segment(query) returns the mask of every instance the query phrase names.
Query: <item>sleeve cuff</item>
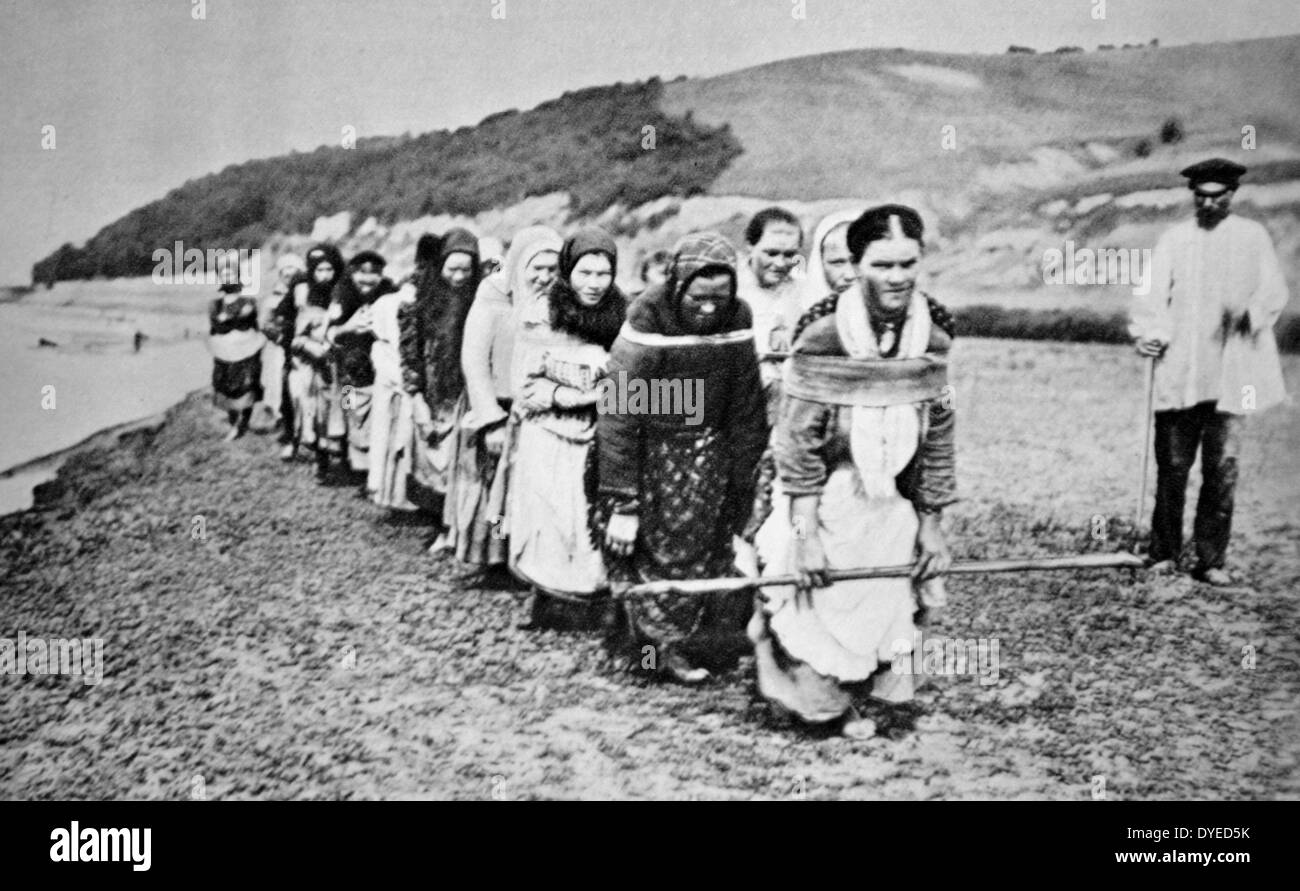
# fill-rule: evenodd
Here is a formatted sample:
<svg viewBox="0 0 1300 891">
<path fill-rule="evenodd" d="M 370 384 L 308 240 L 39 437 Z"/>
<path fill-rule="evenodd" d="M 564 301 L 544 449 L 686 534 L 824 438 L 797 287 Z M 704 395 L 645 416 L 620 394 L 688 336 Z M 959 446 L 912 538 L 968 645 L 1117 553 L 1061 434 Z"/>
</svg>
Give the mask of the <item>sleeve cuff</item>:
<svg viewBox="0 0 1300 891">
<path fill-rule="evenodd" d="M 461 429 L 471 432 L 476 432 L 486 427 L 502 422 L 509 416 L 498 407 L 495 413 L 480 413 L 473 410 L 468 411 L 461 420 Z"/>
<path fill-rule="evenodd" d="M 814 495 L 821 495 L 824 489 L 824 481 L 809 482 L 805 481 L 796 482 L 782 479 L 782 488 L 785 495 L 792 497 L 796 497 Z"/>
</svg>

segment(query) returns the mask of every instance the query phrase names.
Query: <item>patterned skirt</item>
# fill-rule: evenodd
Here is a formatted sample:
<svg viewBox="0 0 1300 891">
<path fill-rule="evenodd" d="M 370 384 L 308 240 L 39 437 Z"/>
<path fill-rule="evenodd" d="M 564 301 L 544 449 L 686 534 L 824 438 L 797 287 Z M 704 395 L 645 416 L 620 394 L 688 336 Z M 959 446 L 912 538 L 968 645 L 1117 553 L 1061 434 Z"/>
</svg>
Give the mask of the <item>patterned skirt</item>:
<svg viewBox="0 0 1300 891">
<path fill-rule="evenodd" d="M 698 432 L 647 441 L 642 474 L 638 533 L 632 556 L 625 558 L 606 553 L 609 579 L 632 584 L 667 579 L 678 580 L 737 576 L 730 524 L 729 457 L 721 432 L 708 427 Z M 624 602 L 631 639 L 624 642 L 634 647 L 673 645 L 686 653 L 692 662 L 707 667 L 726 667 L 749 646 L 743 630 L 752 612 L 752 592 L 746 591 L 698 596 L 664 595 L 631 598 Z M 592 531 L 596 541 L 603 541 L 611 507 L 610 498 L 600 498 L 592 519 Z"/>
<path fill-rule="evenodd" d="M 261 354 L 255 354 L 245 359 L 231 362 L 214 359 L 212 382 L 214 393 L 214 403 L 217 408 L 227 411 L 239 411 L 251 408 L 261 395 Z"/>
</svg>

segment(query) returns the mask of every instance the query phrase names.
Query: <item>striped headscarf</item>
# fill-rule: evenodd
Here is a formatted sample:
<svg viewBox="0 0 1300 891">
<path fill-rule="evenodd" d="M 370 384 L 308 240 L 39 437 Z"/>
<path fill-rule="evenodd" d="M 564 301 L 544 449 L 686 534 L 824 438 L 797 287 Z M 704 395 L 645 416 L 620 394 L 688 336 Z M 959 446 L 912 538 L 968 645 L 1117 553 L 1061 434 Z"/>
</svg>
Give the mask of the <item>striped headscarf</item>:
<svg viewBox="0 0 1300 891">
<path fill-rule="evenodd" d="M 675 337 L 689 334 L 682 324 L 679 314 L 680 300 L 693 279 L 705 272 L 729 274 L 732 280 L 731 310 L 715 334 L 722 334 L 748 328 L 753 324 L 748 309 L 735 294 L 737 251 L 726 238 L 714 231 L 688 234 L 678 241 L 673 250 L 668 279 L 664 284 L 647 289 L 629 309 L 628 323 L 632 329 L 644 333 Z"/>
</svg>

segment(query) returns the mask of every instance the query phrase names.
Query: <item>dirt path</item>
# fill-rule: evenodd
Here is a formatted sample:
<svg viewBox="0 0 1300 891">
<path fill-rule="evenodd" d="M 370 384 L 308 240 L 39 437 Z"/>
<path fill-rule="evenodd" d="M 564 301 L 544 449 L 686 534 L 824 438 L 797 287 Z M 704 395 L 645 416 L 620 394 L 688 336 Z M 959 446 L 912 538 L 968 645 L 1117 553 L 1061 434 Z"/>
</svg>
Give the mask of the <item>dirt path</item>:
<svg viewBox="0 0 1300 891">
<path fill-rule="evenodd" d="M 1108 799 L 1295 797 L 1300 662 L 1295 582 L 1300 578 L 1295 470 L 1296 411 L 1288 408 L 1250 431 L 1233 556 L 1245 584 L 1232 590 L 1116 574 L 1024 575 L 953 580 L 950 609 L 933 634 L 999 640 L 996 684 L 970 675 L 929 678 L 917 702 L 915 727 L 859 744 L 774 722 L 754 693 L 750 664 L 701 691 L 650 684 L 611 669 L 595 636 L 515 630 L 519 607 L 511 593 L 466 587 L 454 567 L 425 556 L 430 529 L 388 521 L 352 489 L 317 486 L 307 463 L 285 468 L 263 436 L 223 445 L 217 415 L 197 397 L 177 409 L 160 432 L 70 463 L 62 475 L 65 491 L 50 510 L 0 520 L 0 637 L 103 637 L 106 673 L 95 687 L 65 676 L 0 676 L 0 794 L 7 798 L 189 798 L 199 786 L 209 798 L 1088 798 L 1103 776 Z M 1110 348 L 970 341 L 957 353 L 963 502 L 948 521 L 959 557 L 1116 549 L 1091 537 L 1091 516 L 1128 499 L 1137 434 L 1110 392 L 1132 394 L 1138 376 Z M 1245 646 L 1254 647 L 1255 668 L 1243 668 Z M 1297 365 L 1288 361 L 1290 388 L 1297 393 Z M 1119 369 L 1098 381 L 1102 360 Z"/>
</svg>

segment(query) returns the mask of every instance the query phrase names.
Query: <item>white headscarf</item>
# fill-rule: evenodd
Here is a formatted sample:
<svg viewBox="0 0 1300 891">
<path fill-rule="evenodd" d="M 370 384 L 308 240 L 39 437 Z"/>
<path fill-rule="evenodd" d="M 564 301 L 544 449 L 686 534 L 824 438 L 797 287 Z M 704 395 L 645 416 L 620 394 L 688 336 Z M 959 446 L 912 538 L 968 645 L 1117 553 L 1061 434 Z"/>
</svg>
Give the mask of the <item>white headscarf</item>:
<svg viewBox="0 0 1300 891">
<path fill-rule="evenodd" d="M 502 270 L 511 300 L 517 303 L 521 297 L 531 296 L 525 275 L 529 262 L 540 253 L 548 251 L 554 252 L 558 255 L 563 243 L 559 235 L 551 228 L 544 226 L 532 226 L 521 230 L 516 234 L 507 253 Z"/>
<path fill-rule="evenodd" d="M 838 226 L 851 224 L 861 215 L 861 211 L 849 210 L 841 210 L 828 215 L 819 222 L 814 231 L 805 275 L 801 284 L 800 295 L 800 310 L 805 311 L 831 294 L 831 288 L 826 279 L 823 267 L 823 243 L 829 234 Z"/>
</svg>

